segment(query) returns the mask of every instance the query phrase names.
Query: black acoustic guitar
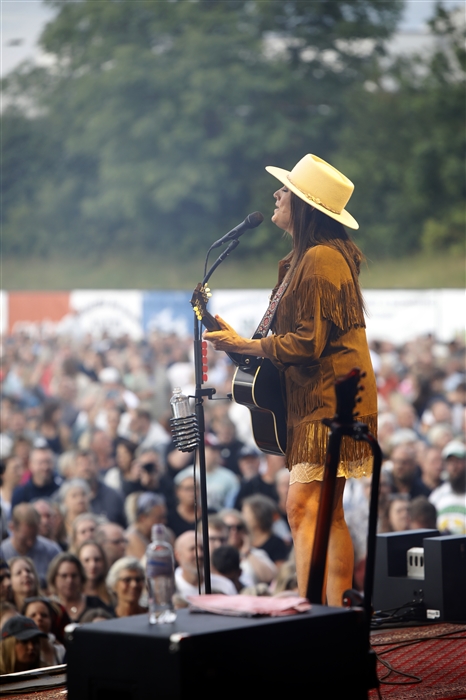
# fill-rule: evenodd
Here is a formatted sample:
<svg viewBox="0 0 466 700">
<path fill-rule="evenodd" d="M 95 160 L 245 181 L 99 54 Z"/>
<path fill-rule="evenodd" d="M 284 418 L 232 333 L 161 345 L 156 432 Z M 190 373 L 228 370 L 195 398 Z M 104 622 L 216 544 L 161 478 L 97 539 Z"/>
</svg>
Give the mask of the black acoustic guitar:
<svg viewBox="0 0 466 700">
<path fill-rule="evenodd" d="M 250 411 L 254 440 L 261 451 L 272 454 L 283 455 L 286 450 L 286 410 L 283 393 L 284 389 L 280 380 L 279 372 L 269 359 L 227 352 L 226 353 L 237 367 L 232 381 L 232 395 L 236 402 L 247 407 Z M 210 296 L 210 290 L 198 283 L 191 299 L 191 304 L 198 318 L 208 331 L 222 330 L 216 319 L 208 312 L 206 307 Z"/>
</svg>

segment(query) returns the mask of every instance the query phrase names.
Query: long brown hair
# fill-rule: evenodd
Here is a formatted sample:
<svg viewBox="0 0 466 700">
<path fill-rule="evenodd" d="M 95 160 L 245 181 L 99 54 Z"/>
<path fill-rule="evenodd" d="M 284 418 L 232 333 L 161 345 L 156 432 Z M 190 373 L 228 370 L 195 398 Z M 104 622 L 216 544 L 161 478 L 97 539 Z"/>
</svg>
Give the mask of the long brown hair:
<svg viewBox="0 0 466 700">
<path fill-rule="evenodd" d="M 325 245 L 339 251 L 343 256 L 349 267 L 362 311 L 367 312 L 359 283 L 359 276 L 361 264 L 365 259 L 359 248 L 351 239 L 342 224 L 311 206 L 290 191 L 290 215 L 292 231 L 293 248 L 288 257 L 290 267 L 287 275 L 291 277 L 306 250 L 317 245 Z"/>
</svg>

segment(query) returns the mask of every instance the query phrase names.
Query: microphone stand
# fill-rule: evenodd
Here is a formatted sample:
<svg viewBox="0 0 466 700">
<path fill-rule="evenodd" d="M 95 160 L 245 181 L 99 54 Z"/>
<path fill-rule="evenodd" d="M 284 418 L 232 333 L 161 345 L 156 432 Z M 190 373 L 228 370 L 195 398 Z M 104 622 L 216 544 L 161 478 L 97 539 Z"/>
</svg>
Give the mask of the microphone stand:
<svg viewBox="0 0 466 700">
<path fill-rule="evenodd" d="M 215 388 L 203 388 L 202 385 L 207 378 L 202 345 L 202 323 L 194 313 L 194 357 L 195 379 L 195 412 L 200 438 L 197 451 L 199 459 L 202 537 L 204 556 L 204 571 L 205 593 L 211 595 L 211 574 L 208 529 L 208 517 L 205 448 L 205 427 L 204 398 L 208 397 L 211 401 L 216 392 Z M 239 240 L 234 238 L 205 275 L 202 283 L 203 287 L 208 281 L 215 270 L 239 244 Z"/>
</svg>

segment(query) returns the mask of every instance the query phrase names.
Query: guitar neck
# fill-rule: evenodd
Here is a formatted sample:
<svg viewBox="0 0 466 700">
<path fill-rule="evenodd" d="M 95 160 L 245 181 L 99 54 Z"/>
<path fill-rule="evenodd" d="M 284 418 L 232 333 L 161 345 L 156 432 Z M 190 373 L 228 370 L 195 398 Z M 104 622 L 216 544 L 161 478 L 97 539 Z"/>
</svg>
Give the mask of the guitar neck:
<svg viewBox="0 0 466 700">
<path fill-rule="evenodd" d="M 234 364 L 239 367 L 252 367 L 257 365 L 257 358 L 253 358 L 239 353 L 226 352 L 227 356 L 231 359 Z M 206 310 L 203 311 L 202 323 L 208 331 L 215 331 L 222 330 L 217 320 Z"/>
</svg>

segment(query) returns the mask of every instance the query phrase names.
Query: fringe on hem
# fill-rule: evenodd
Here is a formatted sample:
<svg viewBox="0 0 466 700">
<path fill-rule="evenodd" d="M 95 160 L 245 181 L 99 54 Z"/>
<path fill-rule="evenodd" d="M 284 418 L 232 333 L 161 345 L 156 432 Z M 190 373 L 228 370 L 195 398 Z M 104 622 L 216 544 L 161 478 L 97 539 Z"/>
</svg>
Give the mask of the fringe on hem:
<svg viewBox="0 0 466 700">
<path fill-rule="evenodd" d="M 295 465 L 305 463 L 324 467 L 326 456 L 330 429 L 319 421 L 306 422 L 288 430 L 288 448 L 286 458 L 286 465 L 289 470 Z M 348 476 L 362 476 L 368 473 L 366 468 L 367 462 L 373 456 L 370 447 L 366 442 L 355 440 L 349 436 L 343 436 L 341 443 L 340 456 L 340 462 L 348 471 Z M 364 416 L 358 416 L 358 421 L 366 424 L 373 435 L 377 435 L 377 413 Z"/>
</svg>

